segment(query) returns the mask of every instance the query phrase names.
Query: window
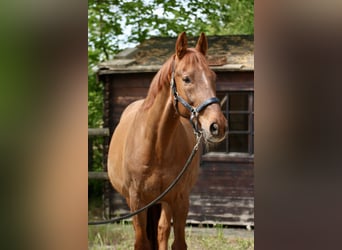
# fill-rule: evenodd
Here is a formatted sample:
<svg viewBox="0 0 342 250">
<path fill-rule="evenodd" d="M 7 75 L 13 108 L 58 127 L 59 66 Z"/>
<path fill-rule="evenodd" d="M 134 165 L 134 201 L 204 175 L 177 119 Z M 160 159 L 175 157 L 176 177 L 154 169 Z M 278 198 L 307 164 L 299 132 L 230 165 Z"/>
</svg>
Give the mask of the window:
<svg viewBox="0 0 342 250">
<path fill-rule="evenodd" d="M 228 120 L 228 127 L 229 125 L 228 135 L 226 139 L 217 145 L 212 146 L 209 148 L 209 152 L 225 153 L 230 155 L 234 154 L 241 155 L 254 155 L 254 96 L 252 91 L 230 91 L 228 92 L 217 92 L 217 96 L 221 101 L 222 110 L 224 114 Z"/>
</svg>

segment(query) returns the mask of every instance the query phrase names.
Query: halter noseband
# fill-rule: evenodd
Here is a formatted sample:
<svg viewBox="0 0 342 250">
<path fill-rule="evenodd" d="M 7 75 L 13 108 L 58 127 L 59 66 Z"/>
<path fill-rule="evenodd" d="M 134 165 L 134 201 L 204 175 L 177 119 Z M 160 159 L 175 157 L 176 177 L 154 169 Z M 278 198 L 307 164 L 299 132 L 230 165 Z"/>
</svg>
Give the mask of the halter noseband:
<svg viewBox="0 0 342 250">
<path fill-rule="evenodd" d="M 208 106 L 214 103 L 220 103 L 220 101 L 217 97 L 213 97 L 206 100 L 198 106 L 196 107 L 191 106 L 188 102 L 187 102 L 178 94 L 175 82 L 174 75 L 174 61 L 173 63 L 170 86 L 171 86 L 171 90 L 173 94 L 175 103 L 174 105 L 176 110 L 178 114 L 180 114 L 178 108 L 178 102 L 180 102 L 185 108 L 189 110 L 191 114 L 190 117 L 190 121 L 197 137 L 201 132 L 198 128 L 198 123 L 199 123 L 198 119 L 199 113 L 203 110 Z"/>
</svg>

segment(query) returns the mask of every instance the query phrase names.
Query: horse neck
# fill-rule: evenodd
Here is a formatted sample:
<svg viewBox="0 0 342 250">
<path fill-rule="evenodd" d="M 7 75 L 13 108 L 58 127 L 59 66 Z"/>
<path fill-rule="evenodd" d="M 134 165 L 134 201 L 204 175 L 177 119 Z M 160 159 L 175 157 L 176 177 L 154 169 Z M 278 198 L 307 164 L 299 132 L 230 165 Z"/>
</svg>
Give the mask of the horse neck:
<svg viewBox="0 0 342 250">
<path fill-rule="evenodd" d="M 145 134 L 147 141 L 151 142 L 151 147 L 153 147 L 156 154 L 160 153 L 170 143 L 173 133 L 179 123 L 179 117 L 176 113 L 173 106 L 169 88 L 167 84 L 162 84 L 160 91 L 156 95 L 153 103 L 144 113 L 145 119 Z"/>
</svg>

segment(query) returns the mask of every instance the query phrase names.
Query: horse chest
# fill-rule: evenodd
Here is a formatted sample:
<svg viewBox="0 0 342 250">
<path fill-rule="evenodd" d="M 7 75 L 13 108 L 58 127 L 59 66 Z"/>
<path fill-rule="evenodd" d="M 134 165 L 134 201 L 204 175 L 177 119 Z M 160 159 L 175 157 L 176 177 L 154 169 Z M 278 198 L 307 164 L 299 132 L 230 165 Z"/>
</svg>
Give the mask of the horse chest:
<svg viewBox="0 0 342 250">
<path fill-rule="evenodd" d="M 174 181 L 181 171 L 185 164 L 187 157 L 180 162 L 170 161 L 166 162 L 162 165 L 158 165 L 149 167 L 145 174 L 139 176 L 139 183 L 136 184 L 138 188 L 141 192 L 147 199 L 158 196 L 161 193 L 168 188 L 170 184 Z M 193 162 L 185 172 L 177 185 L 183 189 L 189 190 L 195 182 L 197 178 L 199 166 L 197 157 L 195 157 Z M 178 194 L 180 190 L 179 187 L 177 192 Z"/>
</svg>

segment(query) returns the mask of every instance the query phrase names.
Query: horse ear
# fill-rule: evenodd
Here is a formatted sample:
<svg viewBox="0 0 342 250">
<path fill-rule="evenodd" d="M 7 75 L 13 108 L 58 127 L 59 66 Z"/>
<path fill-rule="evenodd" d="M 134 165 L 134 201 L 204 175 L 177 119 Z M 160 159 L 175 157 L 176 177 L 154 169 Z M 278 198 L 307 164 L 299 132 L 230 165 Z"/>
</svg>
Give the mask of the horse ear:
<svg viewBox="0 0 342 250">
<path fill-rule="evenodd" d="M 178 37 L 177 41 L 176 42 L 176 54 L 179 59 L 181 59 L 185 54 L 188 46 L 187 41 L 186 33 L 184 32 L 182 32 Z"/>
<path fill-rule="evenodd" d="M 208 44 L 207 39 L 204 33 L 202 32 L 198 40 L 196 47 L 196 49 L 200 52 L 205 56 L 207 52 L 208 48 Z"/>
</svg>

